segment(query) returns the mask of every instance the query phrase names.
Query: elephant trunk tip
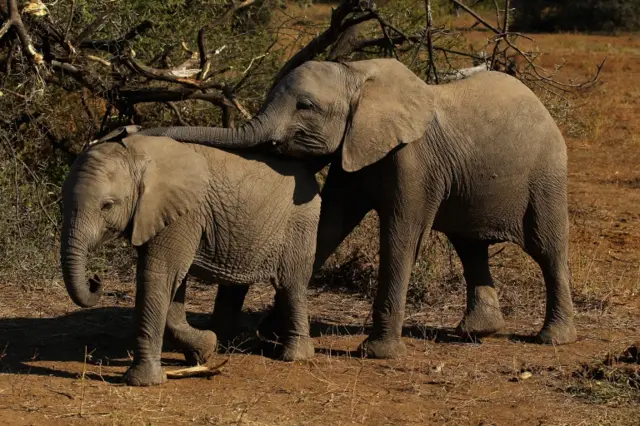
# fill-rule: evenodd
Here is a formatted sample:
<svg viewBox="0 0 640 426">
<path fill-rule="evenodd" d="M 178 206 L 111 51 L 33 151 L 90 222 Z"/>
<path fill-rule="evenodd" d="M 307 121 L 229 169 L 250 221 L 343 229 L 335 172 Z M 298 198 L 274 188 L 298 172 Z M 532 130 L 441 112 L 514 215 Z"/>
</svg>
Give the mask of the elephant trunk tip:
<svg viewBox="0 0 640 426">
<path fill-rule="evenodd" d="M 89 279 L 90 289 L 90 293 L 92 294 L 101 295 L 102 293 L 102 285 L 100 277 L 96 274 L 94 274 L 94 277 Z"/>
<path fill-rule="evenodd" d="M 89 284 L 89 292 L 81 298 L 73 298 L 74 302 L 79 306 L 85 308 L 89 308 L 94 306 L 100 301 L 103 291 L 103 286 L 101 281 L 98 275 L 94 275 L 92 279 L 91 277 L 88 282 Z"/>
</svg>

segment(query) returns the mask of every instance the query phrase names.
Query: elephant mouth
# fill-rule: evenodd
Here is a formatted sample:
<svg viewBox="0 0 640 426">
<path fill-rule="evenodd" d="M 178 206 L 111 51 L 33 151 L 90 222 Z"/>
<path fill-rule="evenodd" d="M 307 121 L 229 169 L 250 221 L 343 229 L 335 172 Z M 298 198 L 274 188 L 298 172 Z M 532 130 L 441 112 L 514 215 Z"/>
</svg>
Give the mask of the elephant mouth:
<svg viewBox="0 0 640 426">
<path fill-rule="evenodd" d="M 101 295 L 102 293 L 103 286 L 100 277 L 96 274 L 94 274 L 94 276 L 88 280 L 90 293 L 94 294 Z"/>
</svg>

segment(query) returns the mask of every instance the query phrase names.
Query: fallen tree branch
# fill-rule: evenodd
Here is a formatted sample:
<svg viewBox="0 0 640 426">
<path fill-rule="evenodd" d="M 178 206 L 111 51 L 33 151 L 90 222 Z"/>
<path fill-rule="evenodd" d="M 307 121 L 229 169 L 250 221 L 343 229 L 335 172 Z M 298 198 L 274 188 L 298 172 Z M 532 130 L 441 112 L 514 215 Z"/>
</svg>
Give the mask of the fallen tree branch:
<svg viewBox="0 0 640 426">
<path fill-rule="evenodd" d="M 123 59 L 123 63 L 133 71 L 153 80 L 157 80 L 180 84 L 201 90 L 212 89 L 222 90 L 224 88 L 221 84 L 214 82 L 209 82 L 209 83 L 185 77 L 182 76 L 187 75 L 192 75 L 201 72 L 201 70 L 175 70 L 171 69 L 167 70 L 154 68 L 143 64 L 137 61 L 133 57 L 129 56 Z"/>
<path fill-rule="evenodd" d="M 114 54 L 121 54 L 128 45 L 129 42 L 153 28 L 153 23 L 150 21 L 143 21 L 128 32 L 123 36 L 117 39 L 111 40 L 89 40 L 81 41 L 79 46 L 80 48 L 93 49 L 104 51 Z"/>
<path fill-rule="evenodd" d="M 190 124 L 184 120 L 179 110 L 174 103 L 170 102 L 164 102 L 163 104 L 170 108 L 175 115 L 178 122 L 181 126 L 189 126 Z"/>
<path fill-rule="evenodd" d="M 231 103 L 244 117 L 245 119 L 249 120 L 253 117 L 246 110 L 237 100 L 233 91 L 233 88 L 229 86 L 225 86 L 223 89 L 223 93 L 227 101 Z"/>
<path fill-rule="evenodd" d="M 172 102 L 188 100 L 201 100 L 209 102 L 220 107 L 229 103 L 221 93 L 204 93 L 195 89 L 189 89 L 185 88 L 181 89 L 153 88 L 148 89 L 126 90 L 119 90 L 118 95 L 124 102 L 132 104 L 156 102 Z"/>
<path fill-rule="evenodd" d="M 6 0 L 7 6 L 8 19 L 5 22 L 0 29 L 0 39 L 2 39 L 12 27 L 14 29 L 22 47 L 28 58 L 34 66 L 39 66 L 43 61 L 43 56 L 37 52 L 20 16 L 20 13 L 17 6 L 16 0 Z"/>
</svg>

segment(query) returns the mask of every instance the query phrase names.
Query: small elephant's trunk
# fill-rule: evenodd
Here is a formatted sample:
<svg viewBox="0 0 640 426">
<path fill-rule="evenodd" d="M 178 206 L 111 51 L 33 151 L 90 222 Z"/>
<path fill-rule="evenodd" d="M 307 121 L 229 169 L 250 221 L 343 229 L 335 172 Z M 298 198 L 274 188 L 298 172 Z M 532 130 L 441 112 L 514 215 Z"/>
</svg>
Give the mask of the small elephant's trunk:
<svg viewBox="0 0 640 426">
<path fill-rule="evenodd" d="M 85 307 L 91 307 L 98 303 L 102 294 L 102 286 L 97 275 L 86 283 L 86 266 L 89 247 L 86 236 L 78 234 L 78 230 L 69 225 L 66 219 L 61 239 L 61 261 L 64 281 L 67 291 L 71 298 L 78 306 Z"/>
</svg>

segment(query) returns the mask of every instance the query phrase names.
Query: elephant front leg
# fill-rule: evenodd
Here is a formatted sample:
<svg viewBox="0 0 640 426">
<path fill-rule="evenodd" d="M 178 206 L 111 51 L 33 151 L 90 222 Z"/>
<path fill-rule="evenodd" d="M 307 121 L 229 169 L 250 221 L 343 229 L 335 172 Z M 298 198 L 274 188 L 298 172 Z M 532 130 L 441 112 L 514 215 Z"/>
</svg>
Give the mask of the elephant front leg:
<svg viewBox="0 0 640 426">
<path fill-rule="evenodd" d="M 164 383 L 167 379 L 161 366 L 161 354 L 164 332 L 171 296 L 171 288 L 165 273 L 154 273 L 152 268 L 147 268 L 144 254 L 138 258 L 138 271 L 135 310 L 135 325 L 136 331 L 135 338 L 134 361 L 124 376 L 126 383 L 132 386 L 149 386 Z"/>
<path fill-rule="evenodd" d="M 215 355 L 217 346 L 217 338 L 215 333 L 209 330 L 200 330 L 193 327 L 187 322 L 184 302 L 185 304 L 186 287 L 187 285 L 185 277 L 177 290 L 173 300 L 170 304 L 167 319 L 167 333 L 170 338 L 174 340 L 183 351 L 186 361 L 190 365 L 204 364 Z"/>
<path fill-rule="evenodd" d="M 307 359 L 313 357 L 315 352 L 313 342 L 310 336 L 306 286 L 297 286 L 293 288 L 277 289 L 281 309 L 284 311 L 282 316 L 283 322 L 283 349 L 279 359 L 286 361 L 293 361 Z"/>
<path fill-rule="evenodd" d="M 374 358 L 397 358 L 406 353 L 406 348 L 401 338 L 403 325 L 408 284 L 422 234 L 428 227 L 419 225 L 420 221 L 412 221 L 392 217 L 387 219 L 382 214 L 380 219 L 381 229 L 379 282 L 373 308 L 373 330 L 366 340 L 360 345 L 359 350 L 364 356 Z"/>
<path fill-rule="evenodd" d="M 309 316 L 307 301 L 307 287 L 312 275 L 314 250 L 313 243 L 316 237 L 316 229 L 312 222 L 303 222 L 298 226 L 291 227 L 298 232 L 290 236 L 287 252 L 283 254 L 276 280 L 271 281 L 276 290 L 275 318 L 280 324 L 274 324 L 274 329 L 280 331 L 283 344 L 283 349 L 280 358 L 285 361 L 303 360 L 312 357 L 315 352 L 313 342 L 310 336 Z"/>
</svg>

